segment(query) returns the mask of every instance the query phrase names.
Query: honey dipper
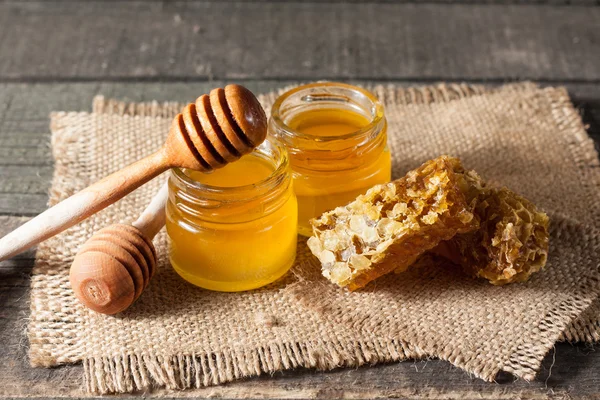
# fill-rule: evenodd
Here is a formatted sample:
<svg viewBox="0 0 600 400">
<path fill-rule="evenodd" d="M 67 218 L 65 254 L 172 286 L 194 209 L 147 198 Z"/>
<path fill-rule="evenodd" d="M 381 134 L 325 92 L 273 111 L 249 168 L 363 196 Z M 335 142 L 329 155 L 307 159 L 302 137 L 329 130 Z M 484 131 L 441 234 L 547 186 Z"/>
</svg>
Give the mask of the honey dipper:
<svg viewBox="0 0 600 400">
<path fill-rule="evenodd" d="M 165 144 L 155 153 L 105 178 L 68 198 L 42 213 L 7 235 L 0 240 L 0 261 L 13 256 L 40 242 L 49 238 L 74 225 L 116 201 L 171 167 L 188 168 L 206 172 L 223 166 L 250 152 L 265 139 L 267 124 L 265 113 L 255 96 L 247 89 L 238 85 L 229 85 L 224 88 L 213 89 L 209 95 L 202 95 L 174 118 Z"/>
<path fill-rule="evenodd" d="M 165 206 L 168 195 L 168 184 L 164 184 L 141 215 L 132 225 L 116 224 L 102 229 L 92 236 L 79 250 L 70 269 L 70 283 L 77 298 L 87 307 L 97 312 L 107 314 L 115 314 L 128 308 L 141 294 L 155 273 L 157 264 L 156 253 L 152 240 L 165 224 Z"/>
</svg>

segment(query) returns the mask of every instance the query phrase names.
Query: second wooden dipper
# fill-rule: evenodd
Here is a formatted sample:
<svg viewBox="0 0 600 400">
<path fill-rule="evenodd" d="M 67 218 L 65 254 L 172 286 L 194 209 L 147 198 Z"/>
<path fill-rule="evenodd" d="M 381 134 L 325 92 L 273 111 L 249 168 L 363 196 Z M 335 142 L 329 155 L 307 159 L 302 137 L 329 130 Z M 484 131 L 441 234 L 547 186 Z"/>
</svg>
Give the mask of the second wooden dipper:
<svg viewBox="0 0 600 400">
<path fill-rule="evenodd" d="M 189 168 L 201 171 L 209 171 L 223 166 L 250 152 L 266 138 L 267 120 L 264 111 L 255 96 L 247 89 L 238 85 L 229 85 L 224 88 L 213 89 L 209 95 L 200 96 L 194 104 L 190 104 L 184 108 L 183 112 L 175 117 L 165 144 L 155 153 L 109 176 L 70 197 L 39 215 L 0 240 L 0 261 L 15 255 L 40 242 L 49 238 L 74 225 L 116 201 L 171 167 Z"/>
<path fill-rule="evenodd" d="M 168 196 L 168 184 L 165 183 L 133 225 L 117 224 L 106 227 L 95 233 L 79 250 L 70 269 L 70 282 L 75 295 L 85 306 L 97 312 L 107 314 L 115 314 L 128 308 L 141 294 L 155 273 L 157 265 L 157 255 L 152 240 L 165 224 L 165 207 Z"/>
</svg>

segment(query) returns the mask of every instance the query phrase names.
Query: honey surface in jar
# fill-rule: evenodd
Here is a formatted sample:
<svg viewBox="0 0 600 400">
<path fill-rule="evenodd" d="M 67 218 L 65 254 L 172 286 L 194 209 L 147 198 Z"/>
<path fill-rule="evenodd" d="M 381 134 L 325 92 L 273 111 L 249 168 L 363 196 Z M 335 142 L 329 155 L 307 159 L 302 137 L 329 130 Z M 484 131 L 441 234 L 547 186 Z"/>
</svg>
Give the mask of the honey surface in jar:
<svg viewBox="0 0 600 400">
<path fill-rule="evenodd" d="M 348 110 L 338 109 L 321 109 L 303 113 L 297 116 L 288 123 L 291 128 L 299 132 L 304 134 L 323 137 L 334 136 L 340 136 L 353 133 L 363 128 L 368 125 L 370 121 L 363 115 Z"/>
<path fill-rule="evenodd" d="M 369 125 L 370 120 L 363 115 L 348 109 L 332 108 L 325 108 L 296 114 L 287 124 L 290 128 L 301 134 L 312 136 L 314 141 L 303 143 L 302 152 L 290 154 L 294 180 L 294 188 L 298 201 L 298 209 L 299 233 L 305 236 L 311 236 L 312 230 L 309 221 L 334 208 L 348 203 L 374 185 L 391 181 L 391 157 L 388 149 L 385 127 L 369 147 L 358 152 L 350 148 L 348 143 L 358 139 L 352 135 Z M 331 156 L 323 158 L 323 151 L 330 151 Z M 341 137 L 337 142 L 334 137 Z M 318 138 L 324 138 L 323 143 Z"/>
<path fill-rule="evenodd" d="M 233 187 L 251 185 L 267 178 L 273 173 L 273 166 L 268 162 L 258 157 L 249 156 L 251 157 L 244 157 L 238 161 L 229 164 L 222 168 L 209 173 L 205 173 L 192 170 L 186 170 L 186 175 L 195 181 L 209 186 L 222 187 Z"/>
<path fill-rule="evenodd" d="M 256 155 L 250 154 L 233 163 L 207 174 L 189 170 L 183 171 L 188 180 L 202 184 L 208 193 L 213 187 L 223 191 L 223 196 L 217 201 L 198 200 L 191 202 L 170 200 L 167 206 L 167 229 L 171 246 L 170 253 L 171 263 L 178 274 L 191 283 L 207 289 L 221 291 L 240 291 L 254 289 L 275 281 L 289 270 L 295 258 L 297 235 L 297 204 L 291 184 L 262 192 L 252 189 L 274 175 L 275 167 L 272 162 Z"/>
</svg>

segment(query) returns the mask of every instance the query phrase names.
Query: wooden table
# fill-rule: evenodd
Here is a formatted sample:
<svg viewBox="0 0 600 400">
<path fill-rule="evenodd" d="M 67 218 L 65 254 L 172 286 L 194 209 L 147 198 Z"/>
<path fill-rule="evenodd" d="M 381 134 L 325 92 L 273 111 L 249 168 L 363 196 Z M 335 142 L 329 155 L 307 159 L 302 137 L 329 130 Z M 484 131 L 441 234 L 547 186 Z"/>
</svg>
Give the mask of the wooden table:
<svg viewBox="0 0 600 400">
<path fill-rule="evenodd" d="M 328 79 L 356 82 L 394 82 L 409 85 L 447 81 L 498 84 L 508 81 L 529 79 L 545 85 L 565 85 L 580 108 L 592 136 L 600 138 L 600 9 L 598 0 L 481 0 L 397 1 L 315 2 L 265 1 L 259 3 L 219 1 L 201 2 L 141 1 L 42 1 L 0 2 L 0 236 L 44 209 L 53 168 L 49 142 L 48 113 L 53 110 L 89 110 L 94 94 L 133 100 L 190 100 L 210 89 L 235 80 L 258 92 L 295 82 Z M 185 392 L 154 391 L 152 395 L 242 397 L 345 397 L 532 398 L 600 396 L 600 353 L 585 345 L 558 344 L 545 361 L 538 379 L 530 384 L 503 374 L 496 384 L 485 383 L 439 360 L 408 362 L 321 373 L 302 369 L 217 387 Z M 30 251 L 0 264 L 0 396 L 20 398 L 31 397 L 80 396 L 81 365 L 48 369 L 32 369 L 27 364 L 25 327 L 28 314 L 29 275 L 35 252 Z"/>
</svg>

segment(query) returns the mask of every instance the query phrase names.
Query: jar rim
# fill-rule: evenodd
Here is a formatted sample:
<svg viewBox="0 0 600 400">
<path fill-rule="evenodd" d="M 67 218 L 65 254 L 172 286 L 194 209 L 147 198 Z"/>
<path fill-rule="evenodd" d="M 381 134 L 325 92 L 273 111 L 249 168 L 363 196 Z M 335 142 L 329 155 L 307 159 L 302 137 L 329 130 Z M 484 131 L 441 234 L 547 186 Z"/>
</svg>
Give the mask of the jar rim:
<svg viewBox="0 0 600 400">
<path fill-rule="evenodd" d="M 206 184 L 196 181 L 186 174 L 182 168 L 172 168 L 172 174 L 181 182 L 185 184 L 187 188 L 200 191 L 207 194 L 216 196 L 223 195 L 261 190 L 271 190 L 281 183 L 281 177 L 285 175 L 289 162 L 287 152 L 284 146 L 275 138 L 268 138 L 250 153 L 242 157 L 253 156 L 257 156 L 255 153 L 263 154 L 258 156 L 274 162 L 274 168 L 269 176 L 254 183 L 245 185 L 235 186 L 218 186 Z M 269 154 L 268 151 L 274 151 L 274 155 Z"/>
<path fill-rule="evenodd" d="M 384 119 L 384 114 L 383 105 L 375 95 L 369 91 L 363 88 L 345 83 L 330 81 L 321 81 L 313 83 L 301 85 L 287 91 L 276 99 L 271 109 L 271 120 L 278 126 L 276 127 L 288 137 L 299 137 L 305 139 L 321 142 L 337 141 L 365 136 L 369 135 Z M 321 88 L 333 87 L 339 87 L 357 92 L 364 96 L 371 102 L 374 109 L 369 124 L 356 131 L 343 135 L 312 135 L 295 130 L 285 123 L 281 115 L 280 109 L 283 102 L 292 96 L 304 90 L 323 87 Z"/>
</svg>

